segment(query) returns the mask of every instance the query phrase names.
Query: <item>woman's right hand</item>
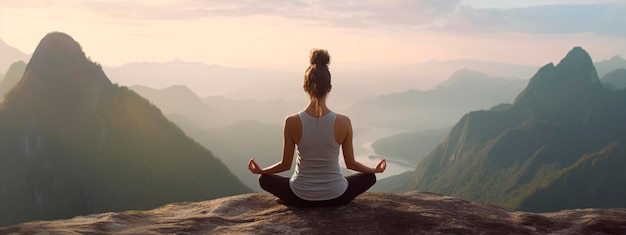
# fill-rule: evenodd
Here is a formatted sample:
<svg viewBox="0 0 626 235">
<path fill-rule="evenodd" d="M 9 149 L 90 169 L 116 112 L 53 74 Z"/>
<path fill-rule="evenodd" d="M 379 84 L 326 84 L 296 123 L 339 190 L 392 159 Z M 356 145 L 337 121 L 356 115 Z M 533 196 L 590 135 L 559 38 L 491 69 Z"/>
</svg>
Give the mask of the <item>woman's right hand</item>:
<svg viewBox="0 0 626 235">
<path fill-rule="evenodd" d="M 380 173 L 384 172 L 384 171 L 386 168 L 386 161 L 384 157 L 382 158 L 381 158 L 380 162 L 376 165 L 375 172 L 376 173 Z"/>
<path fill-rule="evenodd" d="M 254 174 L 261 174 L 263 173 L 263 169 L 259 166 L 253 158 L 249 160 L 248 167 L 250 171 Z"/>
</svg>

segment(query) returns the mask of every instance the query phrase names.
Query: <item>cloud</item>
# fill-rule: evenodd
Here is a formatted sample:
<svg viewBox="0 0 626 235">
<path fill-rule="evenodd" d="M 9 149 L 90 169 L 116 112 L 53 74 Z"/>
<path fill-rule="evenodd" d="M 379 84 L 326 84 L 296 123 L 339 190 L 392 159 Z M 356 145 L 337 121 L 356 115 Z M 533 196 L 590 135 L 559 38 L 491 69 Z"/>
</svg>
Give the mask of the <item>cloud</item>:
<svg viewBox="0 0 626 235">
<path fill-rule="evenodd" d="M 551 4 L 590 4 L 609 3 L 623 3 L 623 0 L 549 0 L 545 2 L 547 2 Z"/>
<path fill-rule="evenodd" d="M 463 7 L 457 11 L 442 24 L 438 26 L 439 30 L 466 32 L 488 33 L 493 32 L 514 32 L 548 34 L 595 33 L 599 35 L 618 36 L 626 36 L 626 14 L 626 4 L 612 4 L 606 3 L 604 4 L 547 5 L 521 8 L 501 9 L 475 9 L 468 7 Z"/>
<path fill-rule="evenodd" d="M 196 0 L 174 1 L 157 4 L 146 1 L 122 1 L 100 0 L 98 1 L 86 1 L 80 2 L 82 7 L 101 14 L 132 19 L 164 19 L 168 20 L 218 17 L 267 16 L 272 16 L 317 22 L 325 22 L 329 24 L 352 25 L 358 26 L 384 24 L 409 24 L 414 25 L 429 24 L 434 20 L 454 11 L 459 4 L 460 0 L 371 0 L 366 1 L 352 0 L 337 1 L 325 0 L 231 0 L 220 0 L 208 1 Z"/>
<path fill-rule="evenodd" d="M 69 0 L 54 1 L 56 7 L 63 6 L 85 10 L 119 20 L 182 20 L 205 19 L 215 17 L 245 17 L 268 16 L 303 23 L 313 23 L 325 26 L 351 28 L 382 27 L 401 27 L 411 29 L 425 29 L 465 33 L 486 33 L 509 32 L 551 34 L 593 33 L 612 36 L 626 36 L 626 4 L 621 0 L 548 0 L 544 4 L 529 7 L 509 8 L 483 8 L 479 9 L 466 5 L 462 0 L 344 0 L 340 1 L 328 0 L 211 0 L 95 0 L 91 1 Z M 49 7 L 49 1 L 14 1 L 0 0 L 0 5 L 7 7 Z"/>
</svg>

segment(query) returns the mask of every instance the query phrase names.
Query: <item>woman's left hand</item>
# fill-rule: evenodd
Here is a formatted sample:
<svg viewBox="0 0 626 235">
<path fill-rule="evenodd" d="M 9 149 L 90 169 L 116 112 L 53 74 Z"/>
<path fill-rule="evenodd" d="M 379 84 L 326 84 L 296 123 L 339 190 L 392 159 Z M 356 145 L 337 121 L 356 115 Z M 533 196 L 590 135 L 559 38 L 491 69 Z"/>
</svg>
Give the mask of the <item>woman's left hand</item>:
<svg viewBox="0 0 626 235">
<path fill-rule="evenodd" d="M 374 171 L 376 171 L 373 173 L 381 173 L 385 171 L 386 167 L 386 161 L 384 157 L 383 157 L 377 165 Z"/>
<path fill-rule="evenodd" d="M 263 173 L 263 169 L 257 164 L 253 158 L 251 160 L 250 158 L 248 165 L 248 169 L 254 174 L 261 174 Z"/>
</svg>

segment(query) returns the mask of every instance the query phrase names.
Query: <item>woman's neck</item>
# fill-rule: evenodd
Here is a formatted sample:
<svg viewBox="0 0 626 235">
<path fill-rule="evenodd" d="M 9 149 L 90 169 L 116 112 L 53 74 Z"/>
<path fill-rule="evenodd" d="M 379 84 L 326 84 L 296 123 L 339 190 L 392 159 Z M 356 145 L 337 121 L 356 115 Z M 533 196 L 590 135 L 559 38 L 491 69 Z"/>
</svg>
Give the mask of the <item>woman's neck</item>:
<svg viewBox="0 0 626 235">
<path fill-rule="evenodd" d="M 305 109 L 304 111 L 308 114 L 314 117 L 317 116 L 317 111 L 316 113 L 317 107 L 316 109 L 316 104 L 315 100 L 311 99 L 310 99 L 309 103 Z M 323 116 L 330 112 L 330 110 L 326 104 L 326 103 L 325 99 L 320 99 L 319 102 L 319 106 L 322 110 L 322 115 L 320 116 Z"/>
</svg>

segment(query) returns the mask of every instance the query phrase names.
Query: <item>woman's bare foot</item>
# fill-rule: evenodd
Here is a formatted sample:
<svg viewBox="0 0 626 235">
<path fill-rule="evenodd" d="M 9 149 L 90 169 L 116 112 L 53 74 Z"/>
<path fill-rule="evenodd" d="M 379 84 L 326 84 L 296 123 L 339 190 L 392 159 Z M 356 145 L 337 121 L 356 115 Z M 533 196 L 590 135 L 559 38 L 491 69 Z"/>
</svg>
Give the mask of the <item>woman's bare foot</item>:
<svg viewBox="0 0 626 235">
<path fill-rule="evenodd" d="M 275 202 L 278 204 L 281 204 L 282 206 L 283 202 L 280 198 L 275 198 Z"/>
</svg>

